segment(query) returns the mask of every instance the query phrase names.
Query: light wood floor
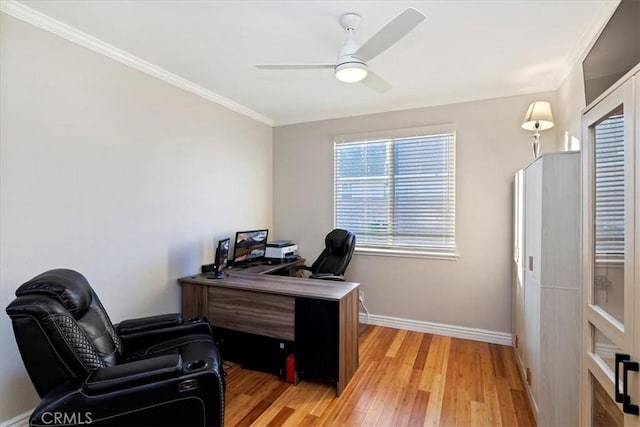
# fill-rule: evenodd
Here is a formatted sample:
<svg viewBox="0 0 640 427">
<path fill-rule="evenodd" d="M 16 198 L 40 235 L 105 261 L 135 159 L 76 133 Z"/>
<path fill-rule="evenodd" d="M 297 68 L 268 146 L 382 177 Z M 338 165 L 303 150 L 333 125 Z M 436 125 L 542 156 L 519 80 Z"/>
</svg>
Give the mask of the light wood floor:
<svg viewBox="0 0 640 427">
<path fill-rule="evenodd" d="M 237 365 L 228 367 L 225 426 L 322 426 L 329 425 L 360 426 L 403 426 L 407 425 L 478 426 L 492 425 L 513 426 L 529 426 L 535 424 L 515 363 L 511 347 L 375 326 L 363 326 L 360 336 L 360 367 L 341 396 L 336 398 L 334 388 L 327 383 L 305 380 L 295 386 L 283 382 L 275 376 L 244 369 Z"/>
</svg>

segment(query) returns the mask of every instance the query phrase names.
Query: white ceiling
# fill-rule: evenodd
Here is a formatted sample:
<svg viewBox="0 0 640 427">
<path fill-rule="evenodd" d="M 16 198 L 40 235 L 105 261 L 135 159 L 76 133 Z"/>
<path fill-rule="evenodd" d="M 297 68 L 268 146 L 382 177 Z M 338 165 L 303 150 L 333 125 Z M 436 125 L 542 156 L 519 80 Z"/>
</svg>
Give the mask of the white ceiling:
<svg viewBox="0 0 640 427">
<path fill-rule="evenodd" d="M 500 1 L 179 1 L 172 0 L 90 1 L 24 0 L 20 3 L 177 75 L 194 84 L 267 117 L 266 121 L 277 125 L 536 92 L 556 89 L 587 47 L 595 34 L 612 14 L 619 1 L 578 0 Z M 254 64 L 283 63 L 334 63 L 338 49 L 344 43 L 346 36 L 338 21 L 342 14 L 354 11 L 364 18 L 356 34 L 357 41 L 363 42 L 409 6 L 426 14 L 426 20 L 394 46 L 369 62 L 369 67 L 394 86 L 382 95 L 362 85 L 342 83 L 336 80 L 332 70 L 257 70 Z"/>
</svg>

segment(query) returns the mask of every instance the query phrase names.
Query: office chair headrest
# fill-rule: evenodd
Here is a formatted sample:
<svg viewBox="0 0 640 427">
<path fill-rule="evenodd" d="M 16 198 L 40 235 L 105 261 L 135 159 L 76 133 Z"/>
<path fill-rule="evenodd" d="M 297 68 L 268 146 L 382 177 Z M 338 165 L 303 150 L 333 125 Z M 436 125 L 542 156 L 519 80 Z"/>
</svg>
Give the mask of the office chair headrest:
<svg viewBox="0 0 640 427">
<path fill-rule="evenodd" d="M 45 295 L 58 301 L 66 308 L 75 319 L 81 317 L 88 309 L 92 300 L 92 290 L 86 278 L 81 274 L 75 271 L 67 269 L 55 269 L 42 273 L 20 286 L 15 293 L 17 297 L 36 294 Z"/>
<path fill-rule="evenodd" d="M 329 253 L 333 255 L 339 256 L 343 256 L 347 254 L 350 250 L 351 242 L 354 236 L 351 232 L 341 229 L 333 229 L 325 238 L 325 246 Z"/>
</svg>

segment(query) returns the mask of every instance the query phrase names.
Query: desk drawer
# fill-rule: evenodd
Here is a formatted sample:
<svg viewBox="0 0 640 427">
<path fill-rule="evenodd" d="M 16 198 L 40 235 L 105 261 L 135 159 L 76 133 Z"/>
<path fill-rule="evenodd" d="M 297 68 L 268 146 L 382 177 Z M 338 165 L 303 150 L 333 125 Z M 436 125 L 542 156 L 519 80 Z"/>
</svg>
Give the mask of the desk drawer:
<svg viewBox="0 0 640 427">
<path fill-rule="evenodd" d="M 213 326 L 223 328 L 292 341 L 294 340 L 294 318 L 295 298 L 290 296 L 277 295 L 232 289 L 209 287 L 208 294 L 208 318 Z"/>
</svg>

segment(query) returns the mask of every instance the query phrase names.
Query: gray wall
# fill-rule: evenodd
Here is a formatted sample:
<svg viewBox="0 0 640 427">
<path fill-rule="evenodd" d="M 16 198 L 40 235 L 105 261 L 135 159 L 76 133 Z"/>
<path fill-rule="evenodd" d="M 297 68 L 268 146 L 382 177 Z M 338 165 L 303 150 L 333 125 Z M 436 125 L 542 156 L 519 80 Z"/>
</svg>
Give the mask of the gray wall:
<svg viewBox="0 0 640 427">
<path fill-rule="evenodd" d="M 554 113 L 554 117 L 556 124 L 555 128 L 557 136 L 557 151 L 573 150 L 581 148 L 581 112 L 586 107 L 585 100 L 585 92 L 582 67 L 582 60 L 579 60 L 574 66 L 557 91 L 557 104 L 552 106 Z"/>
<path fill-rule="evenodd" d="M 295 240 L 299 245 L 301 254 L 312 261 L 322 249 L 324 236 L 333 226 L 333 136 L 451 123 L 457 133 L 456 212 L 457 247 L 460 257 L 455 261 L 366 255 L 355 255 L 347 273 L 347 279 L 362 283 L 367 307 L 373 314 L 509 333 L 511 329 L 512 178 L 514 173 L 528 164 L 532 159 L 530 144 L 532 134 L 521 129 L 520 125 L 529 104 L 535 100 L 548 100 L 554 105 L 557 96 L 554 92 L 504 98 L 278 127 L 274 128 L 274 227 L 277 237 Z M 542 132 L 542 151 L 555 151 L 555 132 Z"/>
<path fill-rule="evenodd" d="M 76 269 L 88 277 L 115 323 L 125 318 L 180 311 L 180 294 L 175 279 L 198 271 L 201 263 L 213 261 L 213 242 L 243 228 L 272 226 L 272 128 L 205 100 L 4 14 L 0 15 L 0 122 L 0 243 L 0 397 L 0 421 L 7 420 L 35 406 L 38 399 L 23 366 L 4 307 L 11 301 L 17 286 L 46 269 L 64 267 Z"/>
</svg>

